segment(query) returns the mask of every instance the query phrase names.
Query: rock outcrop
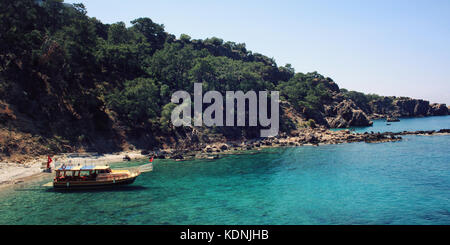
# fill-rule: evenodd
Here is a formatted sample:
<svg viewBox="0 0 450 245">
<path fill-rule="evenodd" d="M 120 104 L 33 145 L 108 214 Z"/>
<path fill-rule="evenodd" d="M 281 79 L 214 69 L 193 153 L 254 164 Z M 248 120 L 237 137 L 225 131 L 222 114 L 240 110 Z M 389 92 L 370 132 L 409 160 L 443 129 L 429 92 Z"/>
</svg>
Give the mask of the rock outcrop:
<svg viewBox="0 0 450 245">
<path fill-rule="evenodd" d="M 413 117 L 434 116 L 449 115 L 449 108 L 444 104 L 439 104 L 435 103 L 430 105 L 429 101 L 424 100 L 401 97 L 400 98 L 394 97 L 382 97 L 384 98 L 369 102 L 370 110 L 371 110 L 370 115 L 371 118 L 379 118 L 380 116 L 389 117 Z"/>
<path fill-rule="evenodd" d="M 427 116 L 429 108 L 429 103 L 428 101 L 412 99 L 406 98 L 408 99 L 404 99 L 396 100 L 393 103 L 394 107 L 396 110 L 396 114 L 400 114 L 398 115 L 393 115 L 398 116 L 415 117 L 422 116 Z"/>
<path fill-rule="evenodd" d="M 372 123 L 364 112 L 356 106 L 354 102 L 350 100 L 344 100 L 333 108 L 328 110 L 329 116 L 335 116 L 333 117 L 327 117 L 328 124 L 332 128 L 344 128 L 354 126 L 368 126 L 372 125 Z"/>
<path fill-rule="evenodd" d="M 428 115 L 433 116 L 438 116 L 447 115 L 449 114 L 449 110 L 446 104 L 439 104 L 435 103 L 431 105 L 430 104 L 429 112 L 428 110 Z"/>
<path fill-rule="evenodd" d="M 392 103 L 393 101 L 393 97 L 383 97 L 383 98 L 369 102 L 370 112 L 371 113 L 373 114 L 384 115 L 392 114 L 393 110 L 394 112 L 394 107 Z"/>
</svg>

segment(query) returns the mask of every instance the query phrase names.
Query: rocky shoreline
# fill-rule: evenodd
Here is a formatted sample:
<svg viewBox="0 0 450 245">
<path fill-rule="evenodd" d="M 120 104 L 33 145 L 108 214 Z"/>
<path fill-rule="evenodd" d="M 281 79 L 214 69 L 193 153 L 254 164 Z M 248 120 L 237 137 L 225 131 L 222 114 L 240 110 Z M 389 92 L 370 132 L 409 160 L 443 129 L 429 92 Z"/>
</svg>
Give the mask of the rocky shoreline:
<svg viewBox="0 0 450 245">
<path fill-rule="evenodd" d="M 307 145 L 337 144 L 358 142 L 375 143 L 390 142 L 402 140 L 402 135 L 439 135 L 450 134 L 450 129 L 442 129 L 438 131 L 433 130 L 427 131 L 414 131 L 392 132 L 376 133 L 372 132 L 360 133 L 355 133 L 349 130 L 332 131 L 323 127 L 313 129 L 309 128 L 301 130 L 289 136 L 283 133 L 277 137 L 269 138 L 255 139 L 243 141 L 234 141 L 220 142 L 208 144 L 203 143 L 191 146 L 189 149 L 178 150 L 174 149 L 161 149 L 154 151 L 142 151 L 141 154 L 149 157 L 153 156 L 157 159 L 171 159 L 179 161 L 197 159 L 215 159 L 220 158 L 220 155 L 227 154 L 234 154 L 246 151 L 259 150 L 263 148 L 274 147 L 291 147 Z"/>
<path fill-rule="evenodd" d="M 87 161 L 104 163 L 117 162 L 129 160 L 135 160 L 154 156 L 153 157 L 157 159 L 170 159 L 178 161 L 198 159 L 217 159 L 224 155 L 233 154 L 246 154 L 259 151 L 264 148 L 285 147 L 296 147 L 306 145 L 312 145 L 337 144 L 357 142 L 376 143 L 400 141 L 403 135 L 450 135 L 450 129 L 442 129 L 438 131 L 433 130 L 427 131 L 414 131 L 392 132 L 376 133 L 372 132 L 360 133 L 355 133 L 349 130 L 332 131 L 324 127 L 317 128 L 303 128 L 290 135 L 283 133 L 277 137 L 269 138 L 254 139 L 242 141 L 230 141 L 216 142 L 207 144 L 205 143 L 194 144 L 187 149 L 180 150 L 171 148 L 159 149 L 151 151 L 146 150 L 138 151 L 128 151 L 103 155 L 95 154 L 89 157 L 88 153 L 86 157 L 79 157 L 73 156 L 69 157 L 64 154 L 54 156 L 53 159 L 62 162 L 70 160 L 73 162 L 83 162 Z M 5 163 L 0 163 L 0 187 L 9 186 L 26 181 L 34 176 L 38 176 L 42 174 L 41 165 L 46 162 L 46 156 L 41 156 L 32 161 L 23 164 Z"/>
<path fill-rule="evenodd" d="M 325 126 L 329 128 L 347 128 L 357 126 L 371 126 L 375 119 L 396 119 L 403 117 L 416 117 L 439 116 L 450 115 L 450 108 L 445 104 L 431 103 L 427 100 L 415 99 L 407 97 L 384 96 L 380 96 L 369 101 L 367 97 L 361 93 L 355 92 L 360 95 L 353 98 L 350 92 L 345 92 L 338 87 L 336 83 L 323 81 L 323 83 L 329 88 L 330 99 L 324 102 L 321 108 L 314 110 L 304 108 L 300 111 L 301 117 L 308 119 L 313 119 L 317 124 Z"/>
</svg>

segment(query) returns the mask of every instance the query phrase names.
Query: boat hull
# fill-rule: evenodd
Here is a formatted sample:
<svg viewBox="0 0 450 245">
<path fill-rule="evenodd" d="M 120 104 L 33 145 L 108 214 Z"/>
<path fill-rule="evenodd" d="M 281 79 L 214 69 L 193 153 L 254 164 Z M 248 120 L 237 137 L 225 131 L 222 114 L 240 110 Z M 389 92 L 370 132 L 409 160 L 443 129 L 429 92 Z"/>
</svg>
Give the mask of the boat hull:
<svg viewBox="0 0 450 245">
<path fill-rule="evenodd" d="M 132 184 L 135 180 L 137 176 L 125 179 L 118 180 L 98 181 L 63 181 L 53 182 L 53 185 L 54 189 L 62 190 L 77 189 L 91 189 L 112 188 L 127 185 Z"/>
</svg>

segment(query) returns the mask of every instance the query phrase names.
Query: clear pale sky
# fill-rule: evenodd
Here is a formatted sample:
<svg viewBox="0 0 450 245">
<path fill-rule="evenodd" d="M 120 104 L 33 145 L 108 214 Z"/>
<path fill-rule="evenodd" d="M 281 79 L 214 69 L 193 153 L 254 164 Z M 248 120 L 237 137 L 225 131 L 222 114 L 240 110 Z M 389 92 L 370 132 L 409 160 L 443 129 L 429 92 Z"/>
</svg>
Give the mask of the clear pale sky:
<svg viewBox="0 0 450 245">
<path fill-rule="evenodd" d="M 114 23 L 122 20 L 129 26 L 131 20 L 141 17 L 148 17 L 157 23 L 164 24 L 166 31 L 177 36 L 185 32 L 194 39 L 203 39 L 214 36 L 239 43 L 246 43 L 248 49 L 274 58 L 279 66 L 289 63 L 299 72 L 316 71 L 333 79 L 342 88 L 383 95 L 407 96 L 442 103 L 450 104 L 450 0 L 359 0 L 269 1 L 245 0 L 209 1 L 191 0 L 187 1 L 147 0 L 65 0 L 69 3 L 83 3 L 87 8 L 89 16 L 97 18 L 105 23 Z"/>
</svg>

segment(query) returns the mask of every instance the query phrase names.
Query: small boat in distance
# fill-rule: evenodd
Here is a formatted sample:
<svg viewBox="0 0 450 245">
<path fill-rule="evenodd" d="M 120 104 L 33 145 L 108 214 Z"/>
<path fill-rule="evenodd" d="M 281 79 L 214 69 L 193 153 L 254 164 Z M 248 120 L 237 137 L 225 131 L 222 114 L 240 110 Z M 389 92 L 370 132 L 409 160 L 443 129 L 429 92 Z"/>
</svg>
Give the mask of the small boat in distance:
<svg viewBox="0 0 450 245">
<path fill-rule="evenodd" d="M 87 189 L 111 187 L 132 184 L 141 173 L 140 169 L 118 170 L 111 169 L 108 165 L 96 166 L 69 166 L 63 165 L 55 170 L 56 175 L 53 181 L 53 187 L 56 189 Z"/>
</svg>

